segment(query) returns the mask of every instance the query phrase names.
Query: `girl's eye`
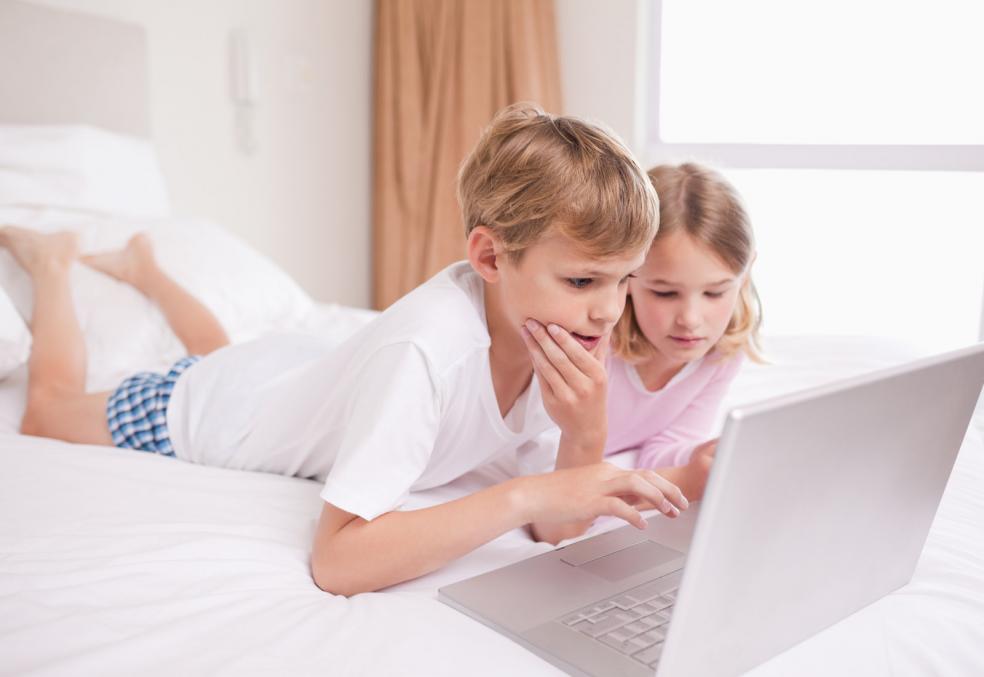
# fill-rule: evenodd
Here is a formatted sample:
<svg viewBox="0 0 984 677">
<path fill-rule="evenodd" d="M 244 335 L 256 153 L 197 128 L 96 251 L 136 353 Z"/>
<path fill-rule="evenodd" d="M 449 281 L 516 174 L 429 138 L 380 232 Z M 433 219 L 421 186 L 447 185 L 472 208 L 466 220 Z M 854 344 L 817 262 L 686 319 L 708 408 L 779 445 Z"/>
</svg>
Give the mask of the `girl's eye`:
<svg viewBox="0 0 984 677">
<path fill-rule="evenodd" d="M 573 287 L 577 289 L 582 289 L 588 286 L 593 282 L 593 278 L 567 278 L 567 282 Z"/>
<path fill-rule="evenodd" d="M 723 296 L 725 292 L 705 292 L 705 295 L 709 297 L 710 298 L 719 298 Z"/>
<path fill-rule="evenodd" d="M 662 292 L 660 291 L 652 291 L 656 296 L 660 298 L 671 298 L 675 296 L 677 292 L 669 291 Z"/>
</svg>

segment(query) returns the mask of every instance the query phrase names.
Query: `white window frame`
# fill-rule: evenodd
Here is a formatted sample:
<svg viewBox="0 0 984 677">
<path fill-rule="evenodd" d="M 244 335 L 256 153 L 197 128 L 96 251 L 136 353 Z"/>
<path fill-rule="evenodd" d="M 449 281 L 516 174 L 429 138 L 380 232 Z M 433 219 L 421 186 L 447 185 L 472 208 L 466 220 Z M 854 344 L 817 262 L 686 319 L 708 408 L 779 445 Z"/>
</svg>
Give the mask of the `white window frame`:
<svg viewBox="0 0 984 677">
<path fill-rule="evenodd" d="M 646 133 L 645 141 L 648 158 L 684 157 L 732 169 L 809 169 L 832 170 L 888 170 L 984 172 L 984 145 L 948 145 L 770 144 L 748 143 L 673 143 L 664 141 L 660 135 L 661 86 L 661 33 L 663 13 L 663 0 L 652 0 L 650 15 L 649 56 L 646 71 L 648 109 L 645 114 Z M 978 339 L 984 342 L 984 288 L 981 292 L 981 311 Z"/>
</svg>

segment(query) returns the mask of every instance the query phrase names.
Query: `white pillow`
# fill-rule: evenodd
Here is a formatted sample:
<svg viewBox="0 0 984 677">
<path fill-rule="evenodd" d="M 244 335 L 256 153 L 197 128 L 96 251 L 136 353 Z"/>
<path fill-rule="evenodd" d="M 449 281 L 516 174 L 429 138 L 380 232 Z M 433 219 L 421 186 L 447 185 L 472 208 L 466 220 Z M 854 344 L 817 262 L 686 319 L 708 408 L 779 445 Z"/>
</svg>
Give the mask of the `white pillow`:
<svg viewBox="0 0 984 677">
<path fill-rule="evenodd" d="M 42 206 L 138 217 L 161 218 L 168 215 L 169 207 L 165 183 L 159 168 L 156 153 L 150 141 L 85 126 L 0 126 L 0 206 Z"/>
<path fill-rule="evenodd" d="M 0 287 L 0 381 L 19 366 L 27 361 L 30 352 L 31 336 L 27 327 L 4 290 Z"/>
<path fill-rule="evenodd" d="M 299 326 L 315 305 L 305 292 L 278 266 L 224 229 L 205 221 L 185 219 L 150 222 L 93 218 L 80 221 L 77 215 L 49 211 L 19 221 L 19 225 L 44 231 L 73 230 L 80 233 L 80 246 L 85 253 L 121 248 L 132 234 L 145 229 L 151 236 L 160 266 L 214 312 L 234 342 L 245 341 L 275 330 L 289 330 Z M 88 352 L 88 387 L 90 391 L 115 388 L 121 379 L 143 369 L 161 370 L 183 355 L 185 351 L 157 307 L 131 287 L 80 264 L 73 268 L 71 279 L 76 313 L 83 330 Z M 6 250 L 0 249 L 0 286 L 5 288 L 22 318 L 30 319 L 33 303 L 31 280 Z M 13 211 L 0 209 L 0 222 L 9 221 Z"/>
</svg>

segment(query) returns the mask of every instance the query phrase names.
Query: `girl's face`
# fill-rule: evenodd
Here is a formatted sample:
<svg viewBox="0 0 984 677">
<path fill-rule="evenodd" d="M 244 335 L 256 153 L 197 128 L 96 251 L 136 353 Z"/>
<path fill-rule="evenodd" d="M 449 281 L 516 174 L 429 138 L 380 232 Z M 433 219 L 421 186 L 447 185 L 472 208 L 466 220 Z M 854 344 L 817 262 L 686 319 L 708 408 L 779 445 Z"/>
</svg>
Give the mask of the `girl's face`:
<svg viewBox="0 0 984 677">
<path fill-rule="evenodd" d="M 699 359 L 714 347 L 723 335 L 734 312 L 745 275 L 732 270 L 708 248 L 681 230 L 656 240 L 643 265 L 629 283 L 629 290 L 638 324 L 646 338 L 657 351 L 657 358 L 673 366 Z"/>
</svg>

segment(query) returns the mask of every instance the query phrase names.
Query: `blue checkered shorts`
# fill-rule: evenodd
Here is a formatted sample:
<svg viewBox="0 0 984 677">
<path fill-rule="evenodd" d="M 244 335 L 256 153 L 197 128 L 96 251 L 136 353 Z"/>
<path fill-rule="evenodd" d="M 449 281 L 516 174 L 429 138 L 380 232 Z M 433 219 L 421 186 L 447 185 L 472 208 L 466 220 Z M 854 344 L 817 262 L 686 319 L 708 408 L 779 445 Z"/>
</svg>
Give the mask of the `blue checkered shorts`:
<svg viewBox="0 0 984 677">
<path fill-rule="evenodd" d="M 173 457 L 174 453 L 167 427 L 166 416 L 168 402 L 178 377 L 189 367 L 200 360 L 202 356 L 188 356 L 176 362 L 166 375 L 149 372 L 142 372 L 128 378 L 112 393 L 107 402 L 107 418 L 114 446 L 161 454 Z"/>
</svg>

